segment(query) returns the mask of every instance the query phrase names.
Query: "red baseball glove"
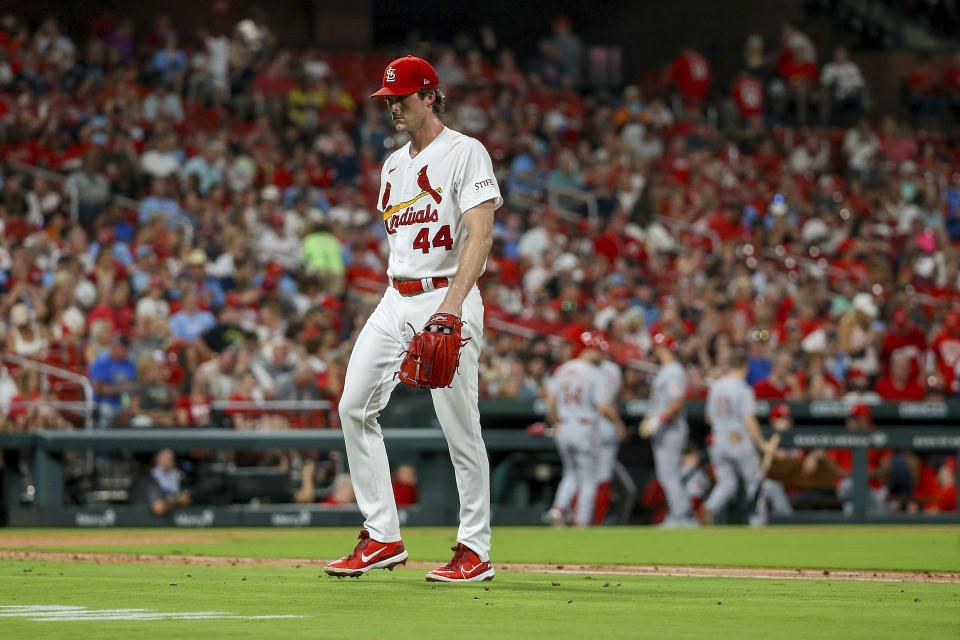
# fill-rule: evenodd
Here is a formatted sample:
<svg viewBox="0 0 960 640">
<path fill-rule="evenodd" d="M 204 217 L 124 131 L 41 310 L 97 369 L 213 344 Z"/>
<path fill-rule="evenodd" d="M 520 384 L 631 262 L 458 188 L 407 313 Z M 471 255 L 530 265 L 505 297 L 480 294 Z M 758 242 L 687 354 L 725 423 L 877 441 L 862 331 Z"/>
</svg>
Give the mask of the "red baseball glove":
<svg viewBox="0 0 960 640">
<path fill-rule="evenodd" d="M 428 321 L 421 332 L 415 332 L 401 365 L 398 375 L 405 384 L 416 387 L 427 388 L 437 388 L 450 386 L 458 367 L 460 350 L 471 338 L 461 338 L 461 328 L 464 323 L 455 315 L 443 313 L 435 313 Z"/>
</svg>

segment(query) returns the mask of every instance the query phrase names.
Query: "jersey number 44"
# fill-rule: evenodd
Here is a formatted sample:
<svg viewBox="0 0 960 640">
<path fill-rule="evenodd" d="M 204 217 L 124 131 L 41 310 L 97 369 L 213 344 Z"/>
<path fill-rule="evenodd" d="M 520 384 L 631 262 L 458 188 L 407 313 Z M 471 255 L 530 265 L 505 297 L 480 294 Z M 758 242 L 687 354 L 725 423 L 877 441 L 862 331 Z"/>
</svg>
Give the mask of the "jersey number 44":
<svg viewBox="0 0 960 640">
<path fill-rule="evenodd" d="M 431 247 L 436 248 L 443 247 L 447 252 L 453 249 L 453 240 L 450 231 L 449 225 L 442 225 L 430 241 L 429 236 L 430 228 L 426 227 L 421 228 L 413 240 L 413 248 L 421 250 L 425 255 L 429 252 Z"/>
</svg>

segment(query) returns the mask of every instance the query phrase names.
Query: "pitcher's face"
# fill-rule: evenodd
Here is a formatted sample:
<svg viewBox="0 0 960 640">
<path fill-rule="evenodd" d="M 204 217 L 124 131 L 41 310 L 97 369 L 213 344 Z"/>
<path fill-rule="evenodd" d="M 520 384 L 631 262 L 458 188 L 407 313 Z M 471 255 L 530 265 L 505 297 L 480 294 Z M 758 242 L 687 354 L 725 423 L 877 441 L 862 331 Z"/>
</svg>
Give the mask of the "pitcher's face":
<svg viewBox="0 0 960 640">
<path fill-rule="evenodd" d="M 431 108 L 426 99 L 417 94 L 409 94 L 404 96 L 387 96 L 385 100 L 394 123 L 396 131 L 410 133 L 419 129 L 425 121 Z"/>
</svg>

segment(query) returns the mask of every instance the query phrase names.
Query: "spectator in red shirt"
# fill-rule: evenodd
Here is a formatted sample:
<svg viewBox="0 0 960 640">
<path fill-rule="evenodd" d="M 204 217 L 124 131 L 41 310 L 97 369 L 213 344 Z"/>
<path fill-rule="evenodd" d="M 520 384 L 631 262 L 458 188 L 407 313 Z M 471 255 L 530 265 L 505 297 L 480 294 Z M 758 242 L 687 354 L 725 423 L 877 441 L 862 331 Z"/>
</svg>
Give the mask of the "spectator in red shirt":
<svg viewBox="0 0 960 640">
<path fill-rule="evenodd" d="M 791 372 L 793 358 L 789 352 L 781 351 L 775 358 L 770 376 L 754 384 L 754 392 L 757 399 L 802 399 L 802 393 L 796 378 Z"/>
<path fill-rule="evenodd" d="M 130 285 L 128 280 L 121 280 L 113 284 L 113 288 L 109 290 L 108 300 L 92 308 L 87 320 L 91 324 L 99 320 L 108 320 L 111 324 L 113 333 L 121 333 L 128 336 L 132 335 L 134 311 L 129 301 L 130 291 Z"/>
<path fill-rule="evenodd" d="M 399 465 L 393 474 L 392 483 L 396 502 L 398 507 L 413 505 L 418 502 L 418 486 L 416 472 L 412 465 Z"/>
<path fill-rule="evenodd" d="M 889 475 L 891 452 L 888 450 L 868 449 L 868 476 L 870 487 L 870 499 L 868 503 L 868 511 L 874 513 L 886 513 L 886 500 L 889 493 L 885 482 Z M 853 507 L 851 500 L 853 490 L 852 469 L 853 451 L 849 449 L 835 449 L 829 451 L 815 450 L 807 456 L 825 456 L 842 478 L 836 486 L 837 497 L 844 501 L 844 512 L 848 514 L 852 513 Z M 860 404 L 853 407 L 847 419 L 847 431 L 868 431 L 873 429 L 871 409 L 866 405 Z"/>
<path fill-rule="evenodd" d="M 242 408 L 230 408 L 225 412 L 231 417 L 234 430 L 253 430 L 259 428 L 270 428 L 270 417 L 266 415 L 263 409 L 253 408 L 246 406 Z M 256 401 L 257 385 L 255 376 L 248 369 L 238 376 L 237 382 L 228 399 L 232 403 L 252 403 Z"/>
<path fill-rule="evenodd" d="M 731 93 L 739 115 L 744 122 L 752 120 L 762 115 L 764 104 L 764 88 L 759 79 L 747 72 L 741 72 L 734 83 Z"/>
<path fill-rule="evenodd" d="M 804 126 L 807 121 L 811 88 L 817 80 L 818 75 L 816 63 L 816 50 L 810 38 L 805 33 L 788 24 L 782 30 L 781 48 L 778 55 L 777 68 L 787 84 L 790 96 L 795 105 L 797 123 Z"/>
<path fill-rule="evenodd" d="M 946 460 L 939 468 L 937 474 L 937 488 L 934 495 L 934 501 L 926 506 L 924 510 L 929 513 L 938 512 L 956 512 L 958 505 L 958 494 L 956 482 L 957 460 L 954 456 Z"/>
<path fill-rule="evenodd" d="M 884 370 L 888 370 L 893 356 L 900 353 L 906 354 L 910 361 L 911 376 L 919 376 L 923 359 L 927 349 L 927 341 L 922 331 L 910 320 L 908 312 L 903 309 L 898 309 L 893 312 L 891 327 L 884 340 L 881 352 L 881 362 Z"/>
<path fill-rule="evenodd" d="M 960 312 L 950 311 L 945 316 L 942 329 L 936 333 L 931 342 L 931 346 L 939 374 L 943 381 L 945 389 L 950 396 L 958 391 L 957 374 L 957 369 L 960 364 Z"/>
<path fill-rule="evenodd" d="M 211 412 L 214 399 L 209 393 L 206 381 L 200 376 L 195 376 L 190 389 L 190 393 L 179 398 L 175 405 L 175 418 L 177 426 L 184 427 L 194 427 L 203 428 L 211 426 Z"/>
<path fill-rule="evenodd" d="M 836 399 L 841 397 L 844 393 L 843 385 L 831 374 L 826 365 L 823 352 L 810 352 L 805 354 L 805 367 L 796 373 L 796 382 L 804 394 L 804 399 L 809 401 L 821 399 Z"/>
<path fill-rule="evenodd" d="M 919 467 L 918 479 L 913 494 L 913 500 L 908 507 L 909 513 L 915 513 L 921 510 L 928 513 L 951 512 L 957 511 L 956 458 L 951 456 L 944 459 L 939 456 L 932 456 L 929 460 L 920 462 Z"/>
<path fill-rule="evenodd" d="M 669 73 L 670 82 L 687 105 L 699 105 L 706 96 L 711 80 L 711 68 L 709 63 L 703 55 L 690 49 L 685 49 L 672 61 Z"/>
<path fill-rule="evenodd" d="M 64 429 L 69 429 L 73 426 L 54 409 L 47 406 L 27 405 L 22 403 L 53 401 L 57 399 L 48 391 L 44 391 L 43 376 L 37 369 L 22 368 L 18 376 L 18 393 L 12 397 L 9 412 L 15 431 L 30 432 L 41 430 Z"/>
<path fill-rule="evenodd" d="M 915 137 L 903 123 L 899 123 L 891 116 L 887 116 L 881 124 L 880 145 L 880 153 L 887 159 L 893 162 L 898 166 L 908 161 L 915 161 L 919 150 Z"/>
<path fill-rule="evenodd" d="M 875 386 L 876 392 L 886 401 L 922 401 L 925 396 L 925 390 L 911 373 L 911 362 L 909 356 L 902 352 L 896 354 L 891 358 L 889 374 L 879 379 Z"/>
</svg>

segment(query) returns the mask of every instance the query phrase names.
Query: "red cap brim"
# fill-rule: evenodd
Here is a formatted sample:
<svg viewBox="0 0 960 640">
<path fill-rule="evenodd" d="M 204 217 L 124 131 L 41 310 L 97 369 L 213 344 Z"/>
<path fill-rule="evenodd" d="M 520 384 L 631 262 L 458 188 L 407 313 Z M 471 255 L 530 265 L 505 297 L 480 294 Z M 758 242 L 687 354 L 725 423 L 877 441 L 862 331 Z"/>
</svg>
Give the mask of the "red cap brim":
<svg viewBox="0 0 960 640">
<path fill-rule="evenodd" d="M 386 96 L 407 95 L 407 94 L 399 92 L 395 89 L 389 88 L 384 87 L 369 96 L 369 98 L 373 98 L 377 97 Z"/>
</svg>

